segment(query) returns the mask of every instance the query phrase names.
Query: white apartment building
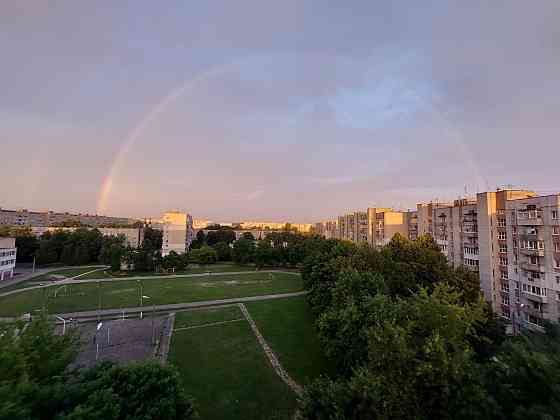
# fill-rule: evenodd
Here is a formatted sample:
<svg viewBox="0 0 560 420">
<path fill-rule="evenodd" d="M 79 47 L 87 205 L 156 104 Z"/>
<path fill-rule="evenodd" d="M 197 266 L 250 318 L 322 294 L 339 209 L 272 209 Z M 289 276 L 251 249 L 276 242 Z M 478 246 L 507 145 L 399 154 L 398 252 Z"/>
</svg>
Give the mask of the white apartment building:
<svg viewBox="0 0 560 420">
<path fill-rule="evenodd" d="M 192 217 L 188 214 L 177 211 L 171 211 L 164 214 L 162 218 L 161 223 L 163 233 L 162 238 L 162 256 L 167 256 L 172 250 L 179 254 L 182 254 L 186 252 L 195 236 Z"/>
<path fill-rule="evenodd" d="M 16 259 L 17 249 L 15 245 L 15 238 L 0 238 L 0 281 L 13 277 L 15 267 L 16 263 Z"/>
</svg>

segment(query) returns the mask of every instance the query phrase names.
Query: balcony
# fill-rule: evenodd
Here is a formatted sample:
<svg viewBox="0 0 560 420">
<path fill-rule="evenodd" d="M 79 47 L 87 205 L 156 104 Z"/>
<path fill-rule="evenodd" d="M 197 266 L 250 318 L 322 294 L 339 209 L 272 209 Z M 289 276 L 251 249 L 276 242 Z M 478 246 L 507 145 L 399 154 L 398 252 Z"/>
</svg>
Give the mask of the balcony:
<svg viewBox="0 0 560 420">
<path fill-rule="evenodd" d="M 544 257 L 545 255 L 545 250 L 543 249 L 535 249 L 525 248 L 521 248 L 520 251 L 523 254 L 529 256 L 533 256 Z"/>
<path fill-rule="evenodd" d="M 518 225 L 523 226 L 543 226 L 543 217 L 542 219 L 543 212 L 539 210 L 531 210 L 529 211 L 519 212 L 518 214 L 517 221 Z"/>
<path fill-rule="evenodd" d="M 548 303 L 548 296 L 538 295 L 526 292 L 522 292 L 522 296 L 531 301 L 541 303 Z"/>
<path fill-rule="evenodd" d="M 538 264 L 532 264 L 529 262 L 521 262 L 520 265 L 521 269 L 528 271 L 533 271 L 543 273 L 545 273 L 545 269 L 542 265 Z"/>
</svg>

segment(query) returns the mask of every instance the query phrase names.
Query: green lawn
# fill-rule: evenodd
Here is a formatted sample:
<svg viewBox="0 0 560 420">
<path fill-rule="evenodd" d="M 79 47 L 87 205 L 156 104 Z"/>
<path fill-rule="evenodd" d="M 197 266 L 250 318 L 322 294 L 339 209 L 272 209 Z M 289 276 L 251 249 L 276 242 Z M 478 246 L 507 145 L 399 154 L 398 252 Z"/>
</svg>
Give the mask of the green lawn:
<svg viewBox="0 0 560 420">
<path fill-rule="evenodd" d="M 230 306 L 228 307 L 213 308 L 201 310 L 190 310 L 176 313 L 175 324 L 174 328 L 180 328 L 196 326 L 219 322 L 240 319 L 245 319 L 237 306 Z"/>
<path fill-rule="evenodd" d="M 48 281 L 51 275 L 63 275 L 67 277 L 72 277 L 97 269 L 94 267 L 90 267 L 88 268 L 72 268 L 62 269 L 50 272 L 46 274 L 39 275 L 31 278 L 25 281 L 6 287 L 0 288 L 0 293 L 7 292 L 13 290 L 24 288 L 36 285 L 40 283 Z M 86 278 L 88 276 L 84 276 L 79 279 Z"/>
<path fill-rule="evenodd" d="M 209 272 L 215 273 L 216 272 L 230 272 L 251 271 L 255 271 L 255 266 L 246 266 L 230 264 L 216 264 L 214 265 L 210 265 L 203 267 L 190 267 L 186 270 L 178 272 L 166 274 L 163 274 L 151 272 L 136 272 L 122 273 L 114 276 L 106 270 L 103 270 L 89 274 L 85 276 L 81 277 L 81 279 L 92 279 L 116 277 L 120 278 L 144 276 L 149 277 L 160 276 L 164 277 L 170 275 L 178 275 L 199 274 Z"/>
<path fill-rule="evenodd" d="M 188 330 L 176 331 L 173 335 L 169 358 L 172 363 L 177 366 L 182 376 L 187 392 L 194 397 L 202 420 L 237 419 L 243 420 L 256 419 L 292 419 L 296 404 L 296 396 L 281 380 L 271 367 L 247 322 L 237 322 Z M 215 319 L 232 317 L 232 308 L 227 308 L 225 313 L 220 315 L 216 309 L 212 316 Z M 242 314 L 237 310 L 236 318 Z"/>
<path fill-rule="evenodd" d="M 303 385 L 323 374 L 334 373 L 323 353 L 314 328 L 313 317 L 304 296 L 290 298 L 277 300 L 246 303 L 245 305 L 263 335 L 278 357 L 283 366 L 297 382 Z"/>
<path fill-rule="evenodd" d="M 102 268 L 103 267 L 88 267 L 86 268 L 71 268 L 58 270 L 50 272 L 46 274 L 41 275 L 37 277 L 34 277 L 29 280 L 31 282 L 38 282 L 46 280 L 52 275 L 62 275 L 68 277 L 73 277 L 85 273 Z M 83 278 L 87 278 L 84 275 Z M 101 272 L 103 271 L 98 271 Z"/>
<path fill-rule="evenodd" d="M 152 297 L 144 300 L 144 305 L 176 303 L 253 296 L 275 293 L 288 293 L 302 290 L 302 282 L 299 275 L 280 273 L 269 274 L 256 272 L 251 274 L 176 278 L 147 278 L 141 281 L 131 280 L 70 285 L 64 288 L 56 286 L 28 291 L 0 298 L 0 316 L 9 316 L 20 315 L 42 307 L 46 300 L 50 313 L 72 312 L 96 309 L 100 300 L 102 309 L 139 306 L 140 284 L 142 285 L 142 294 Z M 56 290 L 57 297 L 53 298 Z"/>
</svg>

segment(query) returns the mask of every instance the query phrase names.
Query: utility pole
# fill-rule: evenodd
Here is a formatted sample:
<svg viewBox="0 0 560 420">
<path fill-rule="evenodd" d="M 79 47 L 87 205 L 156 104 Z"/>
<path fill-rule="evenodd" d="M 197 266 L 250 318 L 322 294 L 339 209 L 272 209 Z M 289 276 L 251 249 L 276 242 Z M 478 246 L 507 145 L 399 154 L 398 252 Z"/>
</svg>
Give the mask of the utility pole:
<svg viewBox="0 0 560 420">
<path fill-rule="evenodd" d="M 100 286 L 101 282 L 98 280 L 97 284 L 98 286 L 98 322 L 100 321 L 101 315 L 100 313 L 101 309 L 101 295 Z"/>
</svg>

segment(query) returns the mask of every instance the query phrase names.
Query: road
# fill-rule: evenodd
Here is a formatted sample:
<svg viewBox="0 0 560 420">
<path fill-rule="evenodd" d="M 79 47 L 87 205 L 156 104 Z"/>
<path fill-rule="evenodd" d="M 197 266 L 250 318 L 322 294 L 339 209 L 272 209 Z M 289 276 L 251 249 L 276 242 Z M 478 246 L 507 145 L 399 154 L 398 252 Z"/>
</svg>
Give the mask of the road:
<svg viewBox="0 0 560 420">
<path fill-rule="evenodd" d="M 301 275 L 297 272 L 274 270 L 264 270 L 262 271 L 250 271 L 228 272 L 211 273 L 191 274 L 165 275 L 159 276 L 155 275 L 151 277 L 149 276 L 141 276 L 129 277 L 115 278 L 85 279 L 81 280 L 72 278 L 55 282 L 51 282 L 47 284 L 28 287 L 18 289 L 3 293 L 0 293 L 0 297 L 8 296 L 24 292 L 31 290 L 45 288 L 53 286 L 60 286 L 70 284 L 95 283 L 140 280 L 145 280 L 149 281 L 156 278 L 168 279 L 177 278 L 185 278 L 208 277 L 238 275 L 261 273 L 284 273 L 296 275 Z"/>
</svg>

